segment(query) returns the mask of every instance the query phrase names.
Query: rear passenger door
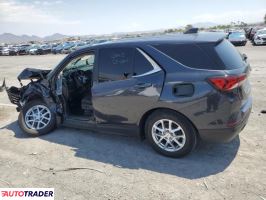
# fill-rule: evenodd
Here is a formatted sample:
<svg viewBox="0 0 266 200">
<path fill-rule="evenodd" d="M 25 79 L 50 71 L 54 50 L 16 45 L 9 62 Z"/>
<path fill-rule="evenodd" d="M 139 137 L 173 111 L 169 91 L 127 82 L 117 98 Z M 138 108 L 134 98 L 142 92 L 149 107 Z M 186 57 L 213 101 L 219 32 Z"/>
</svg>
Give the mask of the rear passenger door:
<svg viewBox="0 0 266 200">
<path fill-rule="evenodd" d="M 135 125 L 144 111 L 155 103 L 159 98 L 163 81 L 164 73 L 150 57 L 145 52 L 140 49 L 132 47 L 116 47 L 114 48 L 103 48 L 99 50 L 97 62 L 97 69 L 98 79 L 96 83 L 94 83 L 92 90 L 92 98 L 95 115 L 97 122 L 102 124 Z"/>
</svg>

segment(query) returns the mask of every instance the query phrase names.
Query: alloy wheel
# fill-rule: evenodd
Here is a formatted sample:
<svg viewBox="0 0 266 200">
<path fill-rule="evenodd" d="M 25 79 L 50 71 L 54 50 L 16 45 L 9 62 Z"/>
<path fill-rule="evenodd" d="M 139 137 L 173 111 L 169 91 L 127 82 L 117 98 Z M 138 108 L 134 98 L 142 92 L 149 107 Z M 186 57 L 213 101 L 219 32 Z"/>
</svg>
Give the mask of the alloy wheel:
<svg viewBox="0 0 266 200">
<path fill-rule="evenodd" d="M 152 127 L 152 137 L 156 144 L 161 148 L 166 151 L 173 152 L 177 151 L 184 147 L 186 141 L 186 137 L 184 131 L 180 125 L 174 121 L 169 119 L 162 119 L 155 122 Z"/>
<path fill-rule="evenodd" d="M 51 113 L 49 109 L 46 106 L 42 105 L 38 105 L 31 107 L 26 113 L 25 118 L 25 122 L 28 128 L 35 130 L 39 130 L 44 128 L 48 125 L 51 120 Z"/>
</svg>

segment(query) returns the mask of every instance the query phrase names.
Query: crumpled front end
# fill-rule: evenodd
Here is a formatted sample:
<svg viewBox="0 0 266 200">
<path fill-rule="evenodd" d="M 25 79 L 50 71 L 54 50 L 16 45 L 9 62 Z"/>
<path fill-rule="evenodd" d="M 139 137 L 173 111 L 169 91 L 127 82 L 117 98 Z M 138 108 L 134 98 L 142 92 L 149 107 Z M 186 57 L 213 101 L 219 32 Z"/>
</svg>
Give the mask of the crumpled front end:
<svg viewBox="0 0 266 200">
<path fill-rule="evenodd" d="M 8 87 L 7 88 L 6 83 L 4 79 L 2 86 L 0 86 L 0 92 L 4 91 L 5 90 L 11 103 L 17 105 L 17 110 L 20 111 L 24 105 L 28 102 L 32 100 L 38 99 L 42 99 L 45 103 L 54 107 L 55 102 L 51 94 L 51 93 L 48 81 L 46 80 L 46 76 L 49 72 L 51 70 L 41 70 L 29 68 L 26 68 L 19 74 L 18 79 L 20 83 L 21 87 L 19 88 L 14 86 Z M 29 80 L 31 81 L 27 85 L 23 85 L 21 81 L 22 80 Z"/>
</svg>

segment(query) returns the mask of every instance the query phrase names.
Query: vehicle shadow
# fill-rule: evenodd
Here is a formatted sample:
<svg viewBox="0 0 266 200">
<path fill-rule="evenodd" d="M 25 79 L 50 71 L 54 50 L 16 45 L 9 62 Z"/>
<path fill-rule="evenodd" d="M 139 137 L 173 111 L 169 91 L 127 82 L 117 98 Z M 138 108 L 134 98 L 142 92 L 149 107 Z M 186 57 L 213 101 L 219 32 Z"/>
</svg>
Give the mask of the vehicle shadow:
<svg viewBox="0 0 266 200">
<path fill-rule="evenodd" d="M 235 157 L 241 144 L 238 136 L 230 143 L 226 144 L 206 144 L 200 143 L 195 151 L 185 157 L 179 159 L 175 159 L 162 156 L 153 151 L 147 141 L 141 142 L 138 137 L 129 137 L 118 135 L 98 133 L 89 131 L 64 128 L 59 128 L 53 132 L 53 133 L 39 137 L 41 139 L 55 143 L 70 146 L 75 152 L 75 156 L 113 165 L 117 167 L 132 169 L 143 169 L 161 173 L 163 173 L 189 179 L 195 179 L 209 176 L 223 171 L 228 167 Z M 22 132 L 18 126 L 17 121 L 16 121 L 2 128 L 8 129 L 14 132 L 14 136 L 21 139 L 30 138 Z"/>
</svg>

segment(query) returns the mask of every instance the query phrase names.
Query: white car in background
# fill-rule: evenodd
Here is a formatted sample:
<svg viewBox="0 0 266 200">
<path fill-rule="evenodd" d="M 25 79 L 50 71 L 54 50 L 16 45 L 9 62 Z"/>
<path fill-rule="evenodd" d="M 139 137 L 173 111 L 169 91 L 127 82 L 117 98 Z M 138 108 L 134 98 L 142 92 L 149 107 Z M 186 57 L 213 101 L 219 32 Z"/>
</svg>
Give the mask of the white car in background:
<svg viewBox="0 0 266 200">
<path fill-rule="evenodd" d="M 261 45 L 266 44 L 266 28 L 264 28 L 259 30 L 258 30 L 254 36 L 254 40 L 253 41 L 255 45 Z"/>
<path fill-rule="evenodd" d="M 2 50 L 2 55 L 7 56 L 9 55 L 9 48 L 8 47 L 4 47 Z"/>
</svg>

